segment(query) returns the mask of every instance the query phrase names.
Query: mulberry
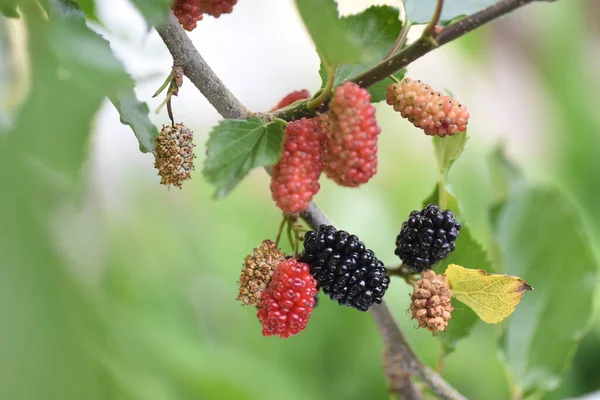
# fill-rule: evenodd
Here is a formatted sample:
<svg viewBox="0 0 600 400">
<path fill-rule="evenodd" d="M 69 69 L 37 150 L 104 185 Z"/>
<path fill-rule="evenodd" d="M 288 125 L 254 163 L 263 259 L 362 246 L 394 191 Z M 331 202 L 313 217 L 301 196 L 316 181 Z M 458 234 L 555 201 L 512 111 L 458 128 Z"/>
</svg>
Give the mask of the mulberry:
<svg viewBox="0 0 600 400">
<path fill-rule="evenodd" d="M 420 327 L 425 328 L 432 332 L 440 331 L 444 331 L 447 326 L 453 310 L 451 303 L 451 292 L 444 275 L 436 275 L 435 271 L 427 270 L 421 273 L 421 279 L 417 280 L 413 285 L 413 290 L 410 307 L 412 319 L 416 319 Z"/>
<path fill-rule="evenodd" d="M 202 20 L 203 16 L 197 0 L 176 0 L 173 2 L 172 9 L 174 14 L 178 19 L 181 25 L 188 31 L 193 31 L 196 27 L 198 21 Z"/>
<path fill-rule="evenodd" d="M 461 225 L 450 210 L 442 211 L 434 203 L 419 211 L 412 211 L 407 221 L 403 223 L 400 233 L 397 237 L 395 254 L 399 256 L 403 264 L 417 271 L 421 271 L 439 262 L 448 256 L 455 248 L 455 242 L 460 233 Z"/>
<path fill-rule="evenodd" d="M 193 132 L 183 124 L 178 123 L 173 126 L 164 126 L 156 139 L 155 160 L 155 166 L 158 170 L 158 174 L 161 178 L 160 183 L 164 185 L 173 185 L 181 188 L 183 181 L 189 179 L 191 173 L 194 169 L 193 161 L 195 157 L 193 150 L 195 146 L 193 142 Z"/>
<path fill-rule="evenodd" d="M 323 169 L 323 164 L 321 159 L 322 137 L 322 129 L 320 123 L 315 119 L 302 119 L 291 122 L 286 126 L 283 148 L 283 152 L 279 161 L 273 167 L 271 171 L 271 180 L 270 187 L 273 199 L 281 210 L 291 214 L 303 211 L 307 208 L 310 201 L 320 188 L 318 180 Z"/>
<path fill-rule="evenodd" d="M 288 106 L 295 102 L 299 100 L 308 99 L 312 96 L 309 91 L 305 89 L 302 90 L 294 91 L 285 96 L 274 108 L 269 111 L 275 111 Z"/>
<path fill-rule="evenodd" d="M 338 231 L 332 226 L 320 225 L 318 232 L 310 231 L 306 233 L 304 241 L 304 250 L 300 258 L 301 261 L 306 263 L 310 266 L 310 270 L 325 294 L 330 296 L 331 300 L 337 300 L 340 305 L 351 306 L 361 311 L 367 311 L 372 304 L 380 304 L 390 282 L 390 279 L 382 262 L 377 259 L 372 251 L 365 248 L 364 244 L 356 236 L 342 230 Z"/>
<path fill-rule="evenodd" d="M 244 266 L 239 281 L 240 287 L 237 299 L 245 305 L 254 306 L 259 306 L 261 295 L 269 283 L 276 269 L 287 257 L 279 250 L 274 242 L 270 240 L 266 240 L 249 255 L 245 259 Z"/>
<path fill-rule="evenodd" d="M 202 12 L 211 15 L 216 18 L 220 17 L 222 13 L 223 14 L 227 14 L 232 12 L 233 8 L 236 4 L 238 0 L 196 0 Z"/>
<path fill-rule="evenodd" d="M 415 81 L 409 78 L 405 78 L 399 83 L 390 84 L 387 88 L 387 103 L 393 106 L 394 110 L 400 112 L 402 116 L 407 119 L 416 127 L 423 129 L 426 135 L 436 135 L 442 137 L 455 134 L 459 131 L 466 131 L 469 117 L 467 107 L 457 102 L 450 97 L 434 90 L 419 80 Z"/>
<path fill-rule="evenodd" d="M 305 329 L 309 318 L 313 309 L 317 292 L 315 280 L 311 274 L 307 265 L 292 258 L 281 263 L 275 272 L 266 290 L 262 292 L 259 308 L 257 315 L 263 326 L 262 332 L 263 336 L 277 336 L 284 338 L 294 335 Z"/>
<path fill-rule="evenodd" d="M 361 88 L 355 83 L 348 81 L 335 89 L 329 107 L 329 111 L 322 117 L 322 121 L 326 135 L 325 172 L 328 177 L 343 186 L 356 187 L 369 181 L 377 173 L 377 138 L 380 132 L 375 116 L 375 109 L 370 103 L 371 97 L 367 90 Z"/>
</svg>

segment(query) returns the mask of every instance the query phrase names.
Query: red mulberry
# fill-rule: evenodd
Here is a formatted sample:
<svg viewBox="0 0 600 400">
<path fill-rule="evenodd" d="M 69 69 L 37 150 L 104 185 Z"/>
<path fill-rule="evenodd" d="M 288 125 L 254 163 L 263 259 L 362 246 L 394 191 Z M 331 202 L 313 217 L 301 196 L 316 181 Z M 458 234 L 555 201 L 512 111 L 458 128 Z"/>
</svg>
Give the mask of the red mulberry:
<svg viewBox="0 0 600 400">
<path fill-rule="evenodd" d="M 216 18 L 220 17 L 222 13 L 223 14 L 227 14 L 232 12 L 233 8 L 236 4 L 238 0 L 196 0 L 202 12 L 211 15 Z"/>
<path fill-rule="evenodd" d="M 348 81 L 335 89 L 329 107 L 329 111 L 322 117 L 322 121 L 326 135 L 325 171 L 327 176 L 342 186 L 355 187 L 367 182 L 377 173 L 377 138 L 380 132 L 375 116 L 375 109 L 370 103 L 371 97 L 367 90 L 360 88 L 357 84 Z"/>
<path fill-rule="evenodd" d="M 309 271 L 309 266 L 294 259 L 288 259 L 279 265 L 273 276 L 267 289 L 263 291 L 257 315 L 263 326 L 262 332 L 264 336 L 278 336 L 284 339 L 297 334 L 306 328 L 307 323 L 313 309 L 317 292 L 316 281 Z"/>
<path fill-rule="evenodd" d="M 302 90 L 294 91 L 285 96 L 271 111 L 275 111 L 282 108 L 286 107 L 299 100 L 308 99 L 312 96 L 309 91 L 305 89 Z"/>
<path fill-rule="evenodd" d="M 416 127 L 423 129 L 427 135 L 436 135 L 442 137 L 455 134 L 459 131 L 466 131 L 469 117 L 467 107 L 457 102 L 447 95 L 443 95 L 420 81 L 414 81 L 409 78 L 405 78 L 399 83 L 392 84 L 387 87 L 387 103 L 393 106 L 394 110 L 400 112 L 402 116 L 407 119 Z"/>
<path fill-rule="evenodd" d="M 291 214 L 303 211 L 307 208 L 309 203 L 320 188 L 318 180 L 323 169 L 323 164 L 321 159 L 322 137 L 322 129 L 320 124 L 317 120 L 303 118 L 296 121 L 290 122 L 286 128 L 285 133 L 282 156 L 278 162 L 271 170 L 271 182 L 270 186 L 273 198 L 280 209 L 285 212 Z"/>
<path fill-rule="evenodd" d="M 198 0 L 174 0 L 172 7 L 174 15 L 177 17 L 181 25 L 188 31 L 193 31 L 196 27 L 198 21 L 202 20 L 203 17 L 202 12 L 198 3 Z"/>
</svg>

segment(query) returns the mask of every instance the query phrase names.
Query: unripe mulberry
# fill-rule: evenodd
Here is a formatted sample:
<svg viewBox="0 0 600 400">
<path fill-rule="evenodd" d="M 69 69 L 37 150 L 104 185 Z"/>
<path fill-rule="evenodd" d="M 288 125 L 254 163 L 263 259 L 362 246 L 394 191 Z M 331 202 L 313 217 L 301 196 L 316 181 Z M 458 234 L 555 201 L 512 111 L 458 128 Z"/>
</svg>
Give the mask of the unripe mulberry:
<svg viewBox="0 0 600 400">
<path fill-rule="evenodd" d="M 283 147 L 283 152 L 279 161 L 271 170 L 271 180 L 270 187 L 273 199 L 281 210 L 290 214 L 302 212 L 307 208 L 310 201 L 320 188 L 318 180 L 323 169 L 323 164 L 321 159 L 322 145 L 322 129 L 320 123 L 315 119 L 302 119 L 291 122 L 286 126 Z"/>
<path fill-rule="evenodd" d="M 273 241 L 269 240 L 264 240 L 250 255 L 246 256 L 242 272 L 239 281 L 240 287 L 237 299 L 245 305 L 254 306 L 259 306 L 261 295 L 268 285 L 276 269 L 287 257 L 281 252 Z"/>
<path fill-rule="evenodd" d="M 202 20 L 203 16 L 199 4 L 198 0 L 174 0 L 172 7 L 173 13 L 178 19 L 183 28 L 189 31 L 193 31 L 196 27 L 198 21 Z"/>
<path fill-rule="evenodd" d="M 457 102 L 449 96 L 441 94 L 419 80 L 415 81 L 409 78 L 404 78 L 401 82 L 392 84 L 387 87 L 387 103 L 393 106 L 394 110 L 400 112 L 402 116 L 407 119 L 416 127 L 423 129 L 427 135 L 436 135 L 442 137 L 455 134 L 459 131 L 466 131 L 469 117 L 467 107 Z"/>
<path fill-rule="evenodd" d="M 421 279 L 417 280 L 413 285 L 413 290 L 410 307 L 412 319 L 416 319 L 420 327 L 425 328 L 432 332 L 443 331 L 446 329 L 453 310 L 451 303 L 451 291 L 446 281 L 446 277 L 442 275 L 437 275 L 433 270 L 426 270 L 421 273 Z"/>
<path fill-rule="evenodd" d="M 307 263 L 320 288 L 333 300 L 337 300 L 340 305 L 351 306 L 361 311 L 366 311 L 374 304 L 380 304 L 389 285 L 390 279 L 382 262 L 377 259 L 372 251 L 365 248 L 364 244 L 356 236 L 342 230 L 338 231 L 332 226 L 320 225 L 318 232 L 310 231 L 306 233 L 304 241 L 304 250 L 300 258 L 301 261 Z"/>
<path fill-rule="evenodd" d="M 275 111 L 288 106 L 295 102 L 299 100 L 308 99 L 312 96 L 309 91 L 305 89 L 302 90 L 299 90 L 291 92 L 282 99 L 280 101 L 271 111 Z"/>
<path fill-rule="evenodd" d="M 231 13 L 233 9 L 237 2 L 237 0 L 196 0 L 202 12 L 211 15 L 216 18 L 220 17 L 221 14 Z"/>
<path fill-rule="evenodd" d="M 263 326 L 262 332 L 263 336 L 277 336 L 284 338 L 294 335 L 305 329 L 309 318 L 314 307 L 317 292 L 316 281 L 310 273 L 307 265 L 292 258 L 281 263 L 275 272 L 266 290 L 262 292 L 259 308 L 257 315 Z"/>
<path fill-rule="evenodd" d="M 335 89 L 329 105 L 329 110 L 322 118 L 322 123 L 327 137 L 326 141 L 325 168 L 326 175 L 340 185 L 350 187 L 356 187 L 367 182 L 377 173 L 377 138 L 380 132 L 375 116 L 375 109 L 370 103 L 371 97 L 367 90 L 361 88 L 355 83 L 348 81 Z"/>
<path fill-rule="evenodd" d="M 164 126 L 156 139 L 155 160 L 155 166 L 158 170 L 158 174 L 161 178 L 160 183 L 164 185 L 173 185 L 181 188 L 183 181 L 189 179 L 191 173 L 194 169 L 193 161 L 195 157 L 193 150 L 195 146 L 193 142 L 193 132 L 183 124 L 178 123 L 173 126 Z"/>
<path fill-rule="evenodd" d="M 401 230 L 396 240 L 396 248 L 395 252 L 406 266 L 416 271 L 421 271 L 434 265 L 448 256 L 455 248 L 455 242 L 460 233 L 461 225 L 450 210 L 441 211 L 437 205 L 431 204 L 420 211 L 412 211 L 407 221 L 403 223 Z"/>
</svg>

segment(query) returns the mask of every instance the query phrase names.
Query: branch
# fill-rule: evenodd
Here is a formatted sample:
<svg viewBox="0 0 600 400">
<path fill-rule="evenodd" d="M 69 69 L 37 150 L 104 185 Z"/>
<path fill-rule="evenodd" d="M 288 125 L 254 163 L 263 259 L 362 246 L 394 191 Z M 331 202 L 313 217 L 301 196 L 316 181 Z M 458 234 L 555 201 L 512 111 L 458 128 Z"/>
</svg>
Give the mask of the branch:
<svg viewBox="0 0 600 400">
<path fill-rule="evenodd" d="M 494 4 L 460 20 L 443 29 L 441 33 L 433 40 L 430 38 L 420 38 L 412 44 L 397 52 L 391 57 L 385 59 L 373 68 L 362 73 L 350 80 L 357 83 L 362 87 L 367 88 L 384 79 L 421 57 L 440 46 L 448 43 L 491 21 L 507 14 L 516 9 L 536 1 L 537 0 L 502 0 Z"/>
<path fill-rule="evenodd" d="M 198 52 L 194 45 L 180 25 L 176 17 L 170 12 L 165 26 L 155 28 L 174 59 L 174 64 L 183 68 L 185 74 L 222 116 L 229 119 L 246 119 L 250 113 L 227 88 L 221 81 Z"/>
<path fill-rule="evenodd" d="M 450 385 L 437 373 L 425 365 L 417 358 L 403 334 L 398 327 L 386 303 L 371 307 L 371 312 L 385 344 L 384 363 L 387 377 L 392 390 L 408 399 L 418 399 L 420 396 L 409 376 L 413 374 L 442 399 L 461 400 L 466 399 Z M 175 63 L 183 67 L 185 74 L 195 85 L 224 118 L 248 118 L 249 112 L 223 84 L 202 58 L 173 15 L 169 15 L 166 25 L 156 29 L 170 51 Z M 488 22 L 535 0 L 502 0 L 494 5 L 463 19 L 443 30 L 437 38 L 437 42 L 428 38 L 422 38 L 371 69 L 353 79 L 363 87 L 368 87 L 394 73 L 430 51 L 463 35 Z M 334 225 L 315 204 L 311 203 L 301 216 L 313 229 L 318 229 L 320 224 Z M 296 106 L 293 110 L 298 113 L 303 112 Z M 302 106 L 306 111 L 306 102 Z M 290 114 L 290 110 L 282 112 Z"/>
</svg>

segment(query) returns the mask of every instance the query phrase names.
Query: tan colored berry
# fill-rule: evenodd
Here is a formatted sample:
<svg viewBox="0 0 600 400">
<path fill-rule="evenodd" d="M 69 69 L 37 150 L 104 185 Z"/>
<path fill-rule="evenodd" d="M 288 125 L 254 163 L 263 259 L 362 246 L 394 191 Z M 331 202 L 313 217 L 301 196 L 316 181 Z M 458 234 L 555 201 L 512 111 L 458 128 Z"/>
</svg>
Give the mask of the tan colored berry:
<svg viewBox="0 0 600 400">
<path fill-rule="evenodd" d="M 421 273 L 421 279 L 417 280 L 413 285 L 413 290 L 410 307 L 412 319 L 416 319 L 420 327 L 425 328 L 434 333 L 438 331 L 444 331 L 447 326 L 453 310 L 451 303 L 451 292 L 444 275 L 437 275 L 433 270 L 426 270 Z"/>
<path fill-rule="evenodd" d="M 285 254 L 281 252 L 273 241 L 269 240 L 265 240 L 246 257 L 240 277 L 239 281 L 240 287 L 237 299 L 245 305 L 252 306 L 258 306 L 260 302 L 262 292 L 266 289 L 277 266 L 287 259 Z"/>
<path fill-rule="evenodd" d="M 193 161 L 195 157 L 193 150 L 195 146 L 193 142 L 193 132 L 184 125 L 179 123 L 172 126 L 164 126 L 156 139 L 155 160 L 155 166 L 161 179 L 160 183 L 164 185 L 172 185 L 181 188 L 183 181 L 190 179 L 190 175 L 194 168 Z"/>
</svg>

